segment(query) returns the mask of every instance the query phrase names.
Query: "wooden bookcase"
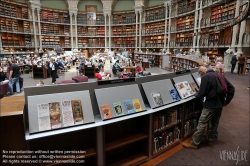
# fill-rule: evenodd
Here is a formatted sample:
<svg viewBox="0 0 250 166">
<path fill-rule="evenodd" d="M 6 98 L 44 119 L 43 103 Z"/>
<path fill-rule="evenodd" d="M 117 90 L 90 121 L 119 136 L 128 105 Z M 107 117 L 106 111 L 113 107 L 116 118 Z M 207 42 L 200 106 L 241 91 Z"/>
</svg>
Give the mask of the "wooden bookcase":
<svg viewBox="0 0 250 166">
<path fill-rule="evenodd" d="M 116 36 L 131 36 L 135 35 L 136 29 L 135 25 L 128 26 L 128 25 L 126 26 L 114 26 L 112 27 L 113 31 L 113 34 L 111 35 Z"/>
<path fill-rule="evenodd" d="M 135 37 L 113 37 L 113 47 L 122 47 L 131 48 L 135 47 Z"/>
<path fill-rule="evenodd" d="M 156 36 L 146 36 L 145 39 L 145 47 L 158 48 L 163 48 L 164 46 L 164 35 L 160 35 Z"/>
<path fill-rule="evenodd" d="M 184 140 L 189 137 L 193 135 L 193 134 L 196 130 L 196 129 L 201 112 L 202 108 L 202 104 L 201 106 L 202 101 L 199 99 L 196 99 L 189 101 L 186 103 L 185 102 L 184 111 L 184 117 L 182 135 L 182 140 Z"/>
<path fill-rule="evenodd" d="M 178 14 L 181 14 L 195 10 L 196 4 L 195 0 L 183 0 L 185 1 L 181 0 L 178 0 L 178 6 L 177 8 Z"/>
<path fill-rule="evenodd" d="M 176 36 L 176 46 L 187 47 L 192 47 L 193 43 L 193 31 L 189 31 L 191 32 L 179 33 L 177 33 Z"/>
<path fill-rule="evenodd" d="M 41 22 L 46 22 L 61 23 L 69 24 L 70 23 L 69 14 L 66 12 L 58 11 L 58 12 L 50 10 L 42 9 L 41 8 L 40 14 L 40 18 Z"/>
<path fill-rule="evenodd" d="M 114 13 L 113 18 L 113 24 L 129 24 L 136 23 L 136 17 L 134 11 L 132 12 L 133 11 L 126 13 Z"/>
<path fill-rule="evenodd" d="M 144 34 L 146 35 L 151 34 L 164 34 L 165 32 L 165 26 L 169 26 L 167 25 L 169 24 L 165 25 L 165 21 L 160 21 L 162 22 L 152 23 L 146 23 L 145 26 L 145 30 Z"/>
<path fill-rule="evenodd" d="M 155 9 L 156 8 L 147 9 L 145 13 L 145 20 L 146 22 L 151 21 L 163 19 L 165 19 L 165 10 L 164 6 L 161 6 L 159 7 Z"/>
<path fill-rule="evenodd" d="M 1 2 L 0 5 L 0 11 L 1 15 L 3 15 L 11 17 L 22 18 L 27 19 L 29 18 L 28 9 L 28 8 L 22 5 L 19 5 L 5 2 Z"/>
<path fill-rule="evenodd" d="M 32 65 L 32 71 L 33 77 L 34 79 L 38 78 L 42 78 L 46 79 L 48 77 L 47 72 L 47 67 L 46 69 L 45 65 L 38 66 L 36 65 Z"/>
<path fill-rule="evenodd" d="M 181 138 L 182 121 L 181 117 L 183 114 L 183 105 L 180 105 L 173 108 L 160 111 L 154 114 L 153 115 L 153 136 L 152 151 L 153 157 L 155 157 L 168 150 L 180 143 Z"/>
<path fill-rule="evenodd" d="M 198 67 L 204 64 L 202 63 L 204 62 L 202 62 L 198 60 L 194 60 L 184 57 L 180 57 L 172 56 L 170 60 L 170 70 L 171 68 L 174 72 L 179 71 L 186 70 Z"/>
<path fill-rule="evenodd" d="M 64 133 L 59 136 L 55 135 L 48 137 L 28 141 L 29 146 L 29 150 L 36 151 L 54 151 L 54 153 L 46 153 L 46 155 L 56 155 L 61 156 L 63 155 L 59 152 L 58 154 L 58 151 L 62 151 L 63 153 L 67 151 L 71 151 L 73 152 L 66 155 L 74 157 L 76 158 L 68 158 L 68 160 L 83 160 L 86 162 L 82 164 L 93 165 L 97 165 L 97 148 L 98 148 L 96 144 L 96 128 L 90 128 L 92 129 L 88 129 L 74 132 Z M 87 152 L 85 153 L 74 153 L 74 151 L 78 151 Z M 54 160 L 58 160 L 58 158 L 51 158 L 51 161 L 54 162 Z M 37 153 L 37 155 L 45 155 L 44 153 L 40 152 L 41 153 Z M 79 157 L 82 155 L 84 157 Z M 62 165 L 60 164 L 55 164 L 58 165 Z"/>
<path fill-rule="evenodd" d="M 229 20 L 233 18 L 234 18 L 235 14 L 236 3 L 235 1 L 233 2 L 227 3 L 226 5 L 213 7 L 212 9 L 210 23 L 212 24 L 220 22 Z"/>
<path fill-rule="evenodd" d="M 194 15 L 191 15 L 183 17 L 177 19 L 177 29 L 175 30 L 180 31 L 189 29 L 193 29 L 194 27 Z"/>
<path fill-rule="evenodd" d="M 149 148 L 148 143 L 149 127 L 150 129 L 149 122 L 149 116 L 145 115 L 140 117 L 127 120 L 104 126 L 105 135 L 104 141 L 105 139 L 104 146 L 104 151 L 106 162 L 105 160 L 106 165 L 129 165 L 134 164 L 132 165 L 138 164 L 144 161 L 148 158 L 148 154 Z"/>
<path fill-rule="evenodd" d="M 212 64 L 213 65 L 214 65 L 216 56 L 220 56 L 224 58 L 224 55 L 222 50 L 218 48 L 208 48 L 207 51 L 207 55 L 209 58 Z"/>
<path fill-rule="evenodd" d="M 147 58 L 148 59 L 152 58 L 154 62 L 154 66 L 156 67 L 160 67 L 161 69 L 162 63 L 162 55 L 155 53 L 135 53 L 135 57 L 134 58 L 135 62 L 140 63 L 143 61 L 143 58 Z"/>
<path fill-rule="evenodd" d="M 96 18 L 96 25 L 105 25 L 105 21 L 104 16 L 103 14 L 98 15 L 97 13 Z"/>
<path fill-rule="evenodd" d="M 77 14 L 77 24 L 82 25 L 80 24 L 86 25 L 87 23 L 87 14 Z"/>
</svg>

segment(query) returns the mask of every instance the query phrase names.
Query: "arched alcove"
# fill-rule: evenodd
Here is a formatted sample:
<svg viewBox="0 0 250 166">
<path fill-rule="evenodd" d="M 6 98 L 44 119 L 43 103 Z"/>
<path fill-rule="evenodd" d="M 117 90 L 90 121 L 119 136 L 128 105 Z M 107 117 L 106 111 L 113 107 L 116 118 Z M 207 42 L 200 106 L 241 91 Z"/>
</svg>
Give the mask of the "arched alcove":
<svg viewBox="0 0 250 166">
<path fill-rule="evenodd" d="M 134 0 L 118 0 L 114 6 L 113 11 L 117 11 L 117 12 L 121 11 L 134 10 L 135 3 Z"/>
<path fill-rule="evenodd" d="M 61 0 L 60 1 L 56 0 L 40 0 L 41 6 L 41 7 L 50 8 L 62 10 L 68 10 L 68 7 L 65 1 Z"/>
<path fill-rule="evenodd" d="M 97 7 L 97 12 L 103 12 L 102 9 L 103 9 L 103 5 L 101 1 L 102 0 L 80 0 L 78 4 L 78 11 L 85 11 L 86 10 L 85 6 L 88 5 L 96 5 Z"/>
</svg>

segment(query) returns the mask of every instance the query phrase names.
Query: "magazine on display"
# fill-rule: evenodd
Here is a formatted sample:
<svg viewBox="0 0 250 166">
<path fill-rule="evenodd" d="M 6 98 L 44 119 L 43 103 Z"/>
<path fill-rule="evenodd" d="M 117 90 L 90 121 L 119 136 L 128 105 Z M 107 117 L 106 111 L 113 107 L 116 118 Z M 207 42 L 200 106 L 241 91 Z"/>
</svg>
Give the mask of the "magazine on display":
<svg viewBox="0 0 250 166">
<path fill-rule="evenodd" d="M 133 105 L 137 113 L 138 112 L 142 111 L 142 109 L 139 99 L 133 99 L 135 100 L 131 100 L 133 101 Z"/>
<path fill-rule="evenodd" d="M 156 107 L 164 105 L 163 104 L 163 100 L 161 96 L 160 92 L 156 92 L 158 93 L 152 93 L 151 95 L 155 104 Z"/>
<path fill-rule="evenodd" d="M 82 106 L 81 101 L 82 100 L 71 100 L 72 111 L 73 113 L 74 123 L 77 124 L 83 124 L 84 119 Z"/>
<path fill-rule="evenodd" d="M 199 89 L 196 84 L 195 82 L 193 82 L 189 83 L 189 84 L 193 92 L 196 93 L 200 90 Z"/>
<path fill-rule="evenodd" d="M 178 93 L 174 87 L 173 89 L 169 89 L 170 94 L 174 102 L 175 101 L 179 101 L 180 99 L 180 97 Z"/>
<path fill-rule="evenodd" d="M 121 103 L 119 102 L 115 103 L 113 103 L 113 105 L 115 112 L 116 116 L 120 116 L 125 114 L 124 113 L 122 109 Z"/>
<path fill-rule="evenodd" d="M 101 109 L 103 116 L 104 119 L 108 119 L 113 118 L 112 111 L 109 104 L 104 105 L 100 106 L 101 108 Z"/>
<path fill-rule="evenodd" d="M 51 128 L 49 108 L 49 104 L 47 103 L 43 103 L 45 104 L 39 104 L 37 105 L 38 115 L 38 121 L 39 131 L 41 131 L 50 130 Z"/>
<path fill-rule="evenodd" d="M 128 114 L 135 113 L 136 111 L 134 108 L 132 100 L 126 100 L 128 101 L 124 101 L 124 105 Z"/>
<path fill-rule="evenodd" d="M 58 102 L 51 102 L 53 103 L 49 103 L 49 111 L 50 115 L 51 129 L 61 128 L 62 127 L 62 123 L 61 112 L 60 103 Z"/>
<path fill-rule="evenodd" d="M 71 102 L 70 100 L 66 100 L 68 101 L 63 101 L 61 102 L 62 106 L 62 110 L 63 126 L 65 127 L 74 125 L 74 121 L 72 109 Z"/>
<path fill-rule="evenodd" d="M 186 81 L 185 81 L 175 84 L 176 88 L 180 95 L 182 99 L 192 96 L 194 94 L 188 82 Z"/>
</svg>

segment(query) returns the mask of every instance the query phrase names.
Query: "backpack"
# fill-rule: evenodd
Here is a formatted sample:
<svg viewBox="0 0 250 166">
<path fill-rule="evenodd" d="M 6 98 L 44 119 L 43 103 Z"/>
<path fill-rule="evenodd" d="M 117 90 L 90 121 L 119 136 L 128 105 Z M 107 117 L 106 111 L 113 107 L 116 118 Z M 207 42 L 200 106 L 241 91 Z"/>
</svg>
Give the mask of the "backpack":
<svg viewBox="0 0 250 166">
<path fill-rule="evenodd" d="M 217 86 L 216 90 L 216 94 L 223 96 L 226 96 L 227 94 L 228 89 L 226 81 L 222 75 L 218 74 L 214 74 L 212 75 L 216 76 L 216 82 Z"/>
</svg>

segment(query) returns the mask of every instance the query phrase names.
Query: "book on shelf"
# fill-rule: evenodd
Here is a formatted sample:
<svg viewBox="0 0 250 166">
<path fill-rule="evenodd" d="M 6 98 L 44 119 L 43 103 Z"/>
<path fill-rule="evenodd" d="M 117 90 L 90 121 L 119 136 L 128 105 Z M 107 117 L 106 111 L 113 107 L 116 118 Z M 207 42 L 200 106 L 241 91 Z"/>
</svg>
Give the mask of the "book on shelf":
<svg viewBox="0 0 250 166">
<path fill-rule="evenodd" d="M 63 126 L 65 127 L 74 125 L 74 121 L 71 102 L 70 100 L 66 100 L 61 102 L 62 106 L 62 110 Z"/>
<path fill-rule="evenodd" d="M 136 112 L 138 112 L 142 111 L 142 109 L 139 99 L 135 99 L 133 100 L 132 100 L 134 108 L 135 108 Z"/>
<path fill-rule="evenodd" d="M 196 129 L 197 127 L 197 117 L 196 115 L 194 119 L 191 119 L 185 122 L 184 129 L 184 136 L 186 136 Z"/>
<path fill-rule="evenodd" d="M 83 124 L 84 118 L 83 111 L 82 107 L 81 100 L 71 100 L 71 104 L 73 113 L 74 123 L 77 124 Z"/>
<path fill-rule="evenodd" d="M 175 101 L 179 101 L 180 99 L 179 95 L 175 88 L 171 89 L 169 89 L 169 92 L 174 102 Z"/>
<path fill-rule="evenodd" d="M 175 84 L 176 88 L 180 95 L 180 96 L 182 99 L 192 96 L 194 93 L 191 88 L 188 82 L 186 81 L 182 81 L 184 82 L 177 83 Z"/>
<path fill-rule="evenodd" d="M 135 113 L 136 111 L 133 104 L 132 100 L 126 100 L 125 102 L 124 100 L 124 105 L 128 114 Z"/>
<path fill-rule="evenodd" d="M 171 125 L 176 123 L 181 122 L 182 113 L 182 109 L 181 108 L 178 108 L 174 109 L 168 109 L 159 113 L 155 114 L 154 119 L 154 131 L 158 131 L 167 127 Z"/>
<path fill-rule="evenodd" d="M 158 93 L 152 93 L 151 95 L 155 105 L 155 107 L 162 106 L 163 104 L 163 100 L 161 96 L 160 92 L 156 92 Z"/>
<path fill-rule="evenodd" d="M 62 127 L 62 123 L 61 110 L 60 103 L 58 102 L 51 102 L 53 103 L 49 103 L 49 111 L 50 117 L 51 129 L 61 128 Z"/>
<path fill-rule="evenodd" d="M 111 108 L 109 104 L 104 105 L 100 106 L 101 107 L 101 111 L 104 119 L 108 119 L 113 118 L 112 112 Z"/>
<path fill-rule="evenodd" d="M 120 102 L 115 102 L 117 103 L 113 103 L 113 105 L 115 112 L 116 116 L 119 116 L 124 115 L 124 110 L 123 112 L 122 106 Z"/>
<path fill-rule="evenodd" d="M 165 148 L 169 146 L 175 142 L 180 139 L 180 130 L 176 125 L 173 130 L 171 130 L 161 133 L 158 135 L 154 137 L 153 149 L 153 153 L 156 153 Z"/>
<path fill-rule="evenodd" d="M 190 82 L 189 84 L 193 92 L 193 93 L 197 93 L 199 90 L 199 89 L 196 84 L 195 82 Z"/>
</svg>

